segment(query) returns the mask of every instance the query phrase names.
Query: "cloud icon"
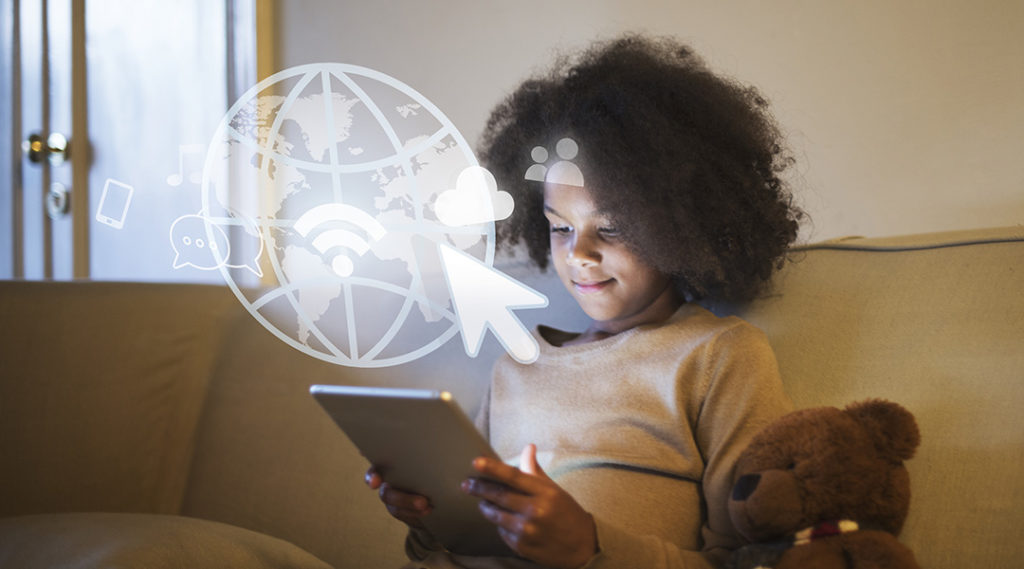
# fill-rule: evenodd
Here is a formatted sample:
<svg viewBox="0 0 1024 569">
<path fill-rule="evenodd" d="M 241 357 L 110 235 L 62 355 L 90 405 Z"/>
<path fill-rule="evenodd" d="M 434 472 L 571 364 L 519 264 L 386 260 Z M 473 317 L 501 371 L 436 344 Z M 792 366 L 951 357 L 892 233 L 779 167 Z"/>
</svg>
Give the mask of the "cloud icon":
<svg viewBox="0 0 1024 569">
<path fill-rule="evenodd" d="M 434 204 L 435 213 L 440 221 L 446 225 L 455 227 L 490 222 L 507 218 L 512 213 L 514 206 L 513 198 L 508 192 L 498 191 L 495 177 L 486 169 L 479 166 L 470 166 L 461 171 L 457 179 L 455 189 L 446 191 L 440 194 Z"/>
</svg>

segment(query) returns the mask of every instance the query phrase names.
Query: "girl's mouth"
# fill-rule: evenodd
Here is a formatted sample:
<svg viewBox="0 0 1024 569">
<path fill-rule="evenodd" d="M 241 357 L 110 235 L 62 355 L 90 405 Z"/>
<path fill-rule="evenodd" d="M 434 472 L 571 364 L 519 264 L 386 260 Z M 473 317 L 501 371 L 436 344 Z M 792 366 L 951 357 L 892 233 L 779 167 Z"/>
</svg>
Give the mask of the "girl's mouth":
<svg viewBox="0 0 1024 569">
<path fill-rule="evenodd" d="M 575 290 L 582 294 L 592 294 L 597 293 L 603 290 L 612 283 L 614 279 L 608 279 L 603 281 L 594 281 L 582 282 L 572 281 Z"/>
</svg>

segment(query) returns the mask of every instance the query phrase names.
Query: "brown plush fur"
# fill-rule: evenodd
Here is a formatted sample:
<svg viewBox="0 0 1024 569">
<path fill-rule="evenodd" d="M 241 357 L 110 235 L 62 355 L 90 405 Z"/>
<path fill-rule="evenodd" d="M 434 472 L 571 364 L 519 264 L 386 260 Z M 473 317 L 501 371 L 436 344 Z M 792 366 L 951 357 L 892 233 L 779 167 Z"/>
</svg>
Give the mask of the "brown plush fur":
<svg viewBox="0 0 1024 569">
<path fill-rule="evenodd" d="M 774 567 L 855 569 L 872 568 L 918 568 L 912 552 L 896 540 L 908 512 L 910 500 L 909 478 L 903 461 L 910 459 L 919 443 L 919 432 L 913 416 L 900 405 L 882 400 L 869 400 L 841 409 L 826 407 L 795 411 L 770 425 L 755 438 L 737 462 L 736 485 L 729 507 L 732 520 L 740 533 L 753 542 L 760 543 L 790 539 L 796 532 L 824 521 L 853 520 L 860 525 L 859 531 L 815 539 L 808 544 L 784 548 Z"/>
</svg>

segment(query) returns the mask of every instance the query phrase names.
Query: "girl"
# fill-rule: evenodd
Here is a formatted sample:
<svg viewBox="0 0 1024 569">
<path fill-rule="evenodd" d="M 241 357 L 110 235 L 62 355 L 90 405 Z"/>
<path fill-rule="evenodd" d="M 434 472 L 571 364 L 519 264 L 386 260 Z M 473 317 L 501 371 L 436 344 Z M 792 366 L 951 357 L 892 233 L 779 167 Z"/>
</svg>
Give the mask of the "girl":
<svg viewBox="0 0 1024 569">
<path fill-rule="evenodd" d="M 693 568 L 721 566 L 729 551 L 741 544 L 725 510 L 736 457 L 758 430 L 790 409 L 771 350 L 763 333 L 736 317 L 718 318 L 694 302 L 698 300 L 743 302 L 760 293 L 796 236 L 801 213 L 794 206 L 779 173 L 789 164 L 765 101 L 754 90 L 712 74 L 689 49 L 671 40 L 627 36 L 592 48 L 543 76 L 528 80 L 493 111 L 482 140 L 481 159 L 517 203 L 513 216 L 498 228 L 499 242 L 508 247 L 524 243 L 533 263 L 543 270 L 549 264 L 592 322 L 582 333 L 539 327 L 540 358 L 529 366 L 505 357 L 496 362 L 489 391 L 481 407 L 477 425 L 502 457 L 520 456 L 518 467 L 480 458 L 473 465 L 482 476 L 503 484 L 467 479 L 462 490 L 481 499 L 479 508 L 521 558 L 461 557 L 439 549 L 418 521 L 429 512 L 429 499 L 388 487 L 372 469 L 366 478 L 393 515 L 411 527 L 406 550 L 417 567 Z M 559 148 L 560 163 L 547 165 L 537 149 Z"/>
</svg>

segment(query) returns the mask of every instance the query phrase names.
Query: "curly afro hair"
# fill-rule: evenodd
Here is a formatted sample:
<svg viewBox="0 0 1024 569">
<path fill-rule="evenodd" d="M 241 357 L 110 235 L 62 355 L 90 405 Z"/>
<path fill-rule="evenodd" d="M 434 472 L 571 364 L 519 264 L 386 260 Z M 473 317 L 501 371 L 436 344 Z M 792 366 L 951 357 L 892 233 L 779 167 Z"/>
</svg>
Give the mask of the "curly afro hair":
<svg viewBox="0 0 1024 569">
<path fill-rule="evenodd" d="M 683 298 L 746 301 L 758 296 L 783 260 L 790 244 L 795 240 L 803 214 L 795 205 L 781 174 L 792 162 L 765 101 L 756 90 L 712 73 L 691 49 L 671 39 L 630 35 L 594 45 L 574 58 L 561 58 L 550 72 L 527 80 L 493 110 L 484 131 L 479 156 L 503 189 L 513 194 L 516 206 L 512 217 L 498 225 L 498 244 L 508 250 L 524 241 L 531 260 L 543 270 L 550 260 L 549 227 L 543 215 L 543 184 L 523 179 L 533 162 L 530 150 L 538 145 L 553 149 L 555 141 L 568 136 L 579 144 L 574 161 L 583 173 L 587 189 L 601 212 L 609 217 L 628 247 L 644 261 L 672 278 Z"/>
</svg>

